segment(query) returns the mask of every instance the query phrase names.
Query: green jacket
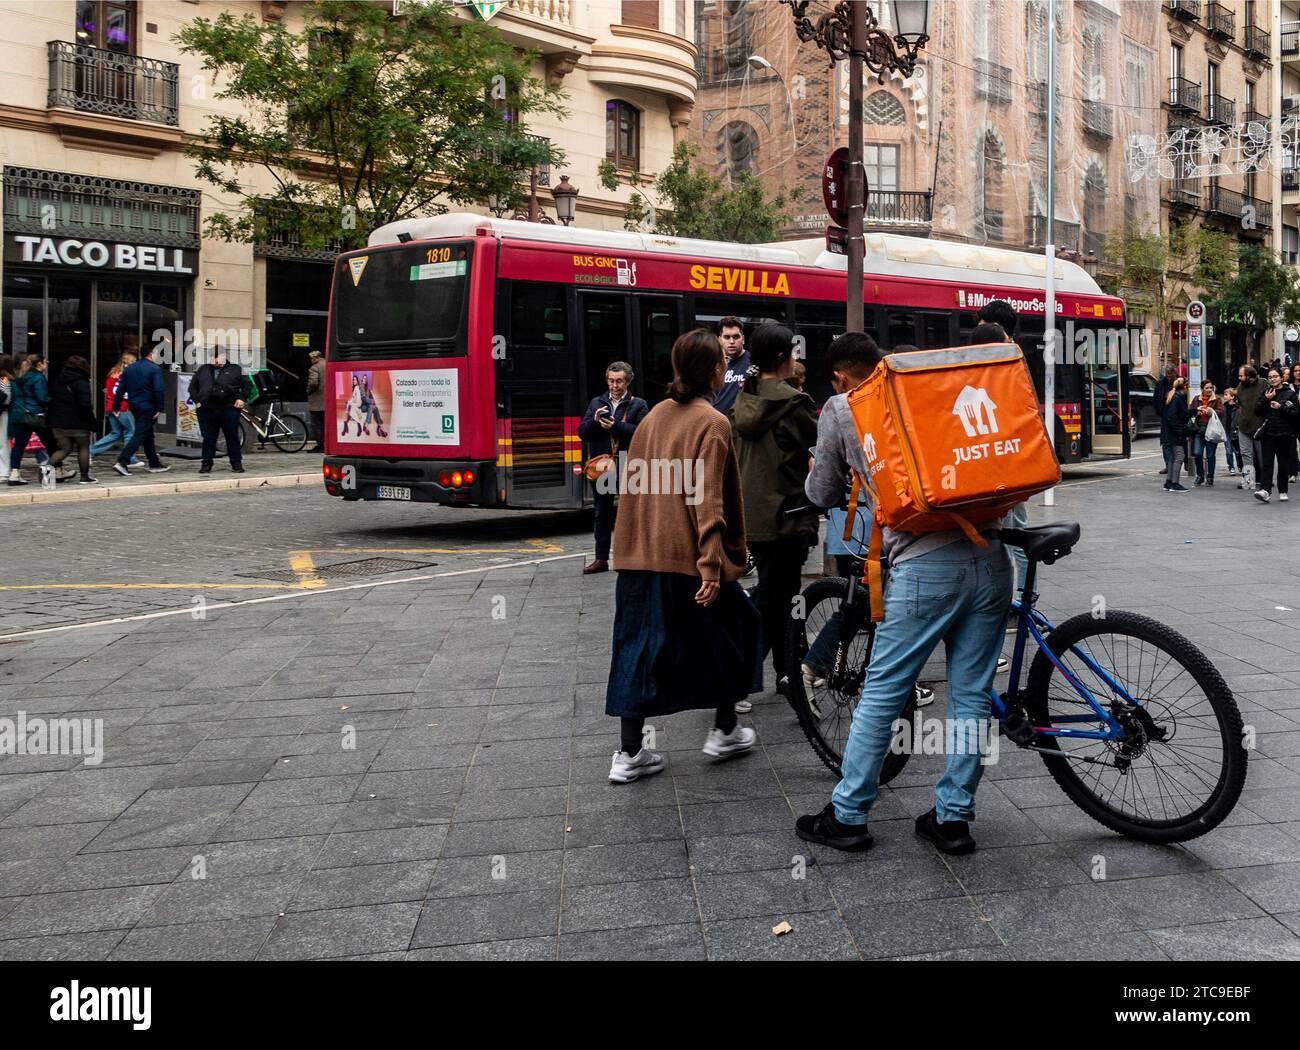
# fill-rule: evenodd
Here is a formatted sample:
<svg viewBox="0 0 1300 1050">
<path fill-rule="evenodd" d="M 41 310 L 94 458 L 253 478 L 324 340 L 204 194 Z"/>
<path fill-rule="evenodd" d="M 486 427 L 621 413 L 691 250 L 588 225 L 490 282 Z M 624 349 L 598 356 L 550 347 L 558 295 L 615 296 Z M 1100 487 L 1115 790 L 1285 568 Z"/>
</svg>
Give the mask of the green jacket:
<svg viewBox="0 0 1300 1050">
<path fill-rule="evenodd" d="M 1263 422 L 1263 416 L 1259 410 L 1260 398 L 1267 384 L 1265 380 L 1257 378 L 1251 386 L 1240 382 L 1237 387 L 1237 395 L 1239 407 L 1237 422 L 1239 433 L 1253 437 Z"/>
<path fill-rule="evenodd" d="M 817 439 L 816 415 L 812 398 L 779 379 L 760 380 L 756 393 L 740 392 L 731 413 L 733 434 L 740 469 L 747 540 L 751 543 L 792 538 L 815 544 L 818 530 L 818 516 L 813 513 L 788 518 L 783 511 L 808 502 L 804 489 L 809 457 Z"/>
</svg>

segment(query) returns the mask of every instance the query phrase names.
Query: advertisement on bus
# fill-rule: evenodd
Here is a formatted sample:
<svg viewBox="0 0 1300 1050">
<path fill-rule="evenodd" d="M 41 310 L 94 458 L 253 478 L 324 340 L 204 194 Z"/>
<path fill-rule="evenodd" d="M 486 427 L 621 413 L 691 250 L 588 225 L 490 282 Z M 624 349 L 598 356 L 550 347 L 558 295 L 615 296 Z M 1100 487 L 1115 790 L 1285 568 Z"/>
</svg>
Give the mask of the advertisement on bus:
<svg viewBox="0 0 1300 1050">
<path fill-rule="evenodd" d="M 453 369 L 356 369 L 333 372 L 332 413 L 335 439 L 342 444 L 390 445 L 457 445 L 460 441 L 460 419 L 457 370 Z"/>
</svg>

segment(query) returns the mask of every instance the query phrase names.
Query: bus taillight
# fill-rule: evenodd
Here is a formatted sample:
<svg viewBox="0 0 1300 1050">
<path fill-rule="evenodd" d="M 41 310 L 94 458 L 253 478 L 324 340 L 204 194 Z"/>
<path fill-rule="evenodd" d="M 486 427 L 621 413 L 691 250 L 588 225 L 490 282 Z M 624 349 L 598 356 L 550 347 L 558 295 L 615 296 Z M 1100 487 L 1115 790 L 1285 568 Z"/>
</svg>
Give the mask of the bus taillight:
<svg viewBox="0 0 1300 1050">
<path fill-rule="evenodd" d="M 463 477 L 461 472 L 457 470 L 452 472 L 451 477 L 451 484 L 453 488 L 461 488 L 463 481 Z"/>
<path fill-rule="evenodd" d="M 475 473 L 471 470 L 467 470 L 463 472 L 464 485 L 468 486 L 473 485 L 475 481 L 476 477 Z"/>
<path fill-rule="evenodd" d="M 442 471 L 439 476 L 439 482 L 444 487 L 451 487 L 451 474 L 446 471 Z"/>
</svg>

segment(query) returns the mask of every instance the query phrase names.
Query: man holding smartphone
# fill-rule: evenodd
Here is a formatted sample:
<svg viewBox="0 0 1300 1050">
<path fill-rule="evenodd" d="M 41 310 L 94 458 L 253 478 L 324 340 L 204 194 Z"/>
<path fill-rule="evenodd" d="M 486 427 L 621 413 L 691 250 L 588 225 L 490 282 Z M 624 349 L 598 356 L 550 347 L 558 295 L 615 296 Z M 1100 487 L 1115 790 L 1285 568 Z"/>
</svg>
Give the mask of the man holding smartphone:
<svg viewBox="0 0 1300 1050">
<path fill-rule="evenodd" d="M 588 446 L 587 458 L 602 454 L 612 454 L 617 462 L 619 450 L 627 450 L 637 426 L 649 410 L 645 400 L 630 395 L 630 385 L 634 377 L 631 366 L 625 362 L 615 361 L 608 366 L 606 372 L 607 391 L 592 399 L 579 427 L 579 436 Z M 608 571 L 611 542 L 615 518 L 615 487 L 593 483 L 595 558 L 583 571 L 584 575 Z"/>
</svg>

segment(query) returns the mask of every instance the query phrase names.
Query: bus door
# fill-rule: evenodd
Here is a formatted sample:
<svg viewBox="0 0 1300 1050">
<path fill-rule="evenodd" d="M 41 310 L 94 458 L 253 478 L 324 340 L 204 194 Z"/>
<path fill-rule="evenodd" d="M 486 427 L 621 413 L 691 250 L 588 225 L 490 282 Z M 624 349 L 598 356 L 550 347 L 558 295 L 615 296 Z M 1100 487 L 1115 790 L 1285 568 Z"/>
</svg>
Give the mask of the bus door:
<svg viewBox="0 0 1300 1050">
<path fill-rule="evenodd" d="M 1091 434 L 1090 450 L 1092 454 L 1126 456 L 1130 455 L 1130 438 L 1128 424 L 1128 365 L 1122 361 L 1118 362 L 1092 361 L 1085 366 L 1085 410 L 1088 414 L 1086 430 Z"/>
<path fill-rule="evenodd" d="M 635 359 L 634 319 L 633 298 L 629 293 L 581 290 L 576 293 L 577 307 L 574 321 L 575 339 L 579 354 L 576 372 L 580 386 L 576 393 L 577 411 L 574 432 L 592 398 L 607 391 L 606 370 L 610 364 L 620 360 L 631 364 L 637 376 L 632 391 L 642 397 L 641 371 Z M 590 497 L 590 487 L 580 473 L 571 475 L 571 495 L 579 504 Z M 579 462 L 584 462 L 590 451 L 578 440 L 573 445 L 579 455 Z"/>
<path fill-rule="evenodd" d="M 683 330 L 684 318 L 684 303 L 682 297 L 665 295 L 637 295 L 634 300 L 635 312 L 636 352 L 630 358 L 635 374 L 632 393 L 643 398 L 652 406 L 663 400 L 673 376 L 671 357 L 672 346 Z"/>
<path fill-rule="evenodd" d="M 505 489 L 507 502 L 514 506 L 573 507 L 577 484 L 572 468 L 581 456 L 575 432 L 586 401 L 579 402 L 578 378 L 583 360 L 571 328 L 572 290 L 561 284 L 505 280 L 499 283 L 498 325 L 504 338 L 499 354 L 495 349 L 499 488 Z"/>
</svg>

